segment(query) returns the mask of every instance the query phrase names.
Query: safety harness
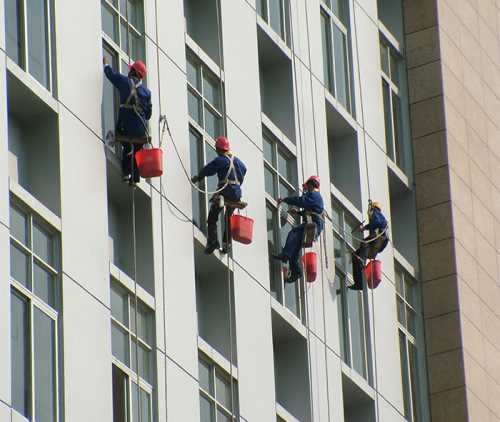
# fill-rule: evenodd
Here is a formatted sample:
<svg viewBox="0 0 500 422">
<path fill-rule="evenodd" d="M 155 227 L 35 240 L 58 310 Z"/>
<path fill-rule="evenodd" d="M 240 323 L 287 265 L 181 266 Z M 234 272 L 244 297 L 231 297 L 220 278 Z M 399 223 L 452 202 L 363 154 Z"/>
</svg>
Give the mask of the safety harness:
<svg viewBox="0 0 500 422">
<path fill-rule="evenodd" d="M 229 167 L 224 179 L 219 182 L 218 187 L 220 188 L 225 187 L 229 185 L 240 185 L 236 172 L 235 168 L 234 163 L 235 156 L 231 154 L 224 154 L 229 160 Z M 226 201 L 224 197 L 220 193 L 216 193 L 212 198 L 212 201 L 218 204 L 220 208 L 223 208 L 225 204 L 234 208 L 241 208 L 241 209 L 246 207 L 246 203 L 240 201 L 236 202 L 230 201 Z M 234 175 L 234 180 L 228 179 L 232 172 Z"/>
<path fill-rule="evenodd" d="M 317 230 L 317 226 L 313 219 L 314 216 L 319 219 L 324 221 L 324 212 L 320 214 L 308 210 L 301 213 L 305 221 L 303 243 L 303 247 L 308 248 L 312 247 L 314 241 L 317 239 L 318 235 Z"/>
<path fill-rule="evenodd" d="M 137 116 L 140 120 L 145 129 L 146 137 L 149 138 L 149 133 L 147 123 L 141 114 L 145 112 L 144 111 L 140 103 L 137 88 L 143 83 L 140 81 L 136 84 L 133 79 L 129 78 L 130 93 L 126 100 L 124 104 L 120 104 L 120 109 L 128 109 L 133 111 Z"/>
</svg>

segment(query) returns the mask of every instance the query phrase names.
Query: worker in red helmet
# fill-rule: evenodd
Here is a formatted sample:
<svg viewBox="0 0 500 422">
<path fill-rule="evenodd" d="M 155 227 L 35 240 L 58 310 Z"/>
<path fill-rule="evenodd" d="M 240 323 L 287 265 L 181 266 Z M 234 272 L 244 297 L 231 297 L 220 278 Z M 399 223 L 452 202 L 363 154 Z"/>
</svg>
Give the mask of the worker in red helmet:
<svg viewBox="0 0 500 422">
<path fill-rule="evenodd" d="M 217 175 L 218 179 L 217 190 L 225 186 L 223 190 L 211 198 L 211 204 L 209 214 L 207 220 L 207 244 L 205 250 L 205 254 L 210 254 L 221 246 L 217 238 L 217 222 L 222 209 L 219 203 L 219 195 L 223 196 L 225 200 L 236 202 L 240 201 L 242 194 L 241 187 L 247 170 L 245 164 L 237 157 L 231 153 L 229 140 L 225 137 L 221 136 L 216 139 L 215 148 L 216 146 L 217 157 L 210 162 L 196 175 L 192 177 L 191 181 L 195 184 L 206 177 Z M 223 250 L 227 251 L 230 239 L 228 239 L 227 234 L 228 227 L 225 227 L 223 238 Z M 226 213 L 225 217 L 226 225 L 235 209 L 231 207 L 226 207 Z"/>
<path fill-rule="evenodd" d="M 114 71 L 105 58 L 103 60 L 104 68 L 104 72 L 107 78 L 119 92 L 120 98 L 120 106 L 114 135 L 132 139 L 136 138 L 141 139 L 146 137 L 148 131 L 147 122 L 151 117 L 152 111 L 151 94 L 150 90 L 143 85 L 143 79 L 146 75 L 147 70 L 145 65 L 142 61 L 138 60 L 129 65 L 129 70 L 128 75 L 123 75 L 118 72 Z M 135 154 L 138 150 L 142 149 L 143 144 L 133 143 L 122 143 L 122 170 L 124 180 L 132 183 L 138 183 L 140 179 L 135 157 L 132 164 L 132 159 L 131 154 Z"/>
<path fill-rule="evenodd" d="M 324 203 L 321 195 L 319 191 L 320 185 L 320 178 L 317 176 L 310 176 L 303 185 L 303 194 L 300 196 L 294 196 L 281 199 L 278 199 L 278 204 L 283 202 L 289 205 L 299 207 L 303 216 L 308 215 L 312 216 L 312 220 L 316 225 L 316 238 L 321 233 L 324 228 Z M 289 263 L 290 273 L 285 282 L 290 283 L 294 282 L 302 277 L 302 271 L 299 264 L 299 258 L 303 243 L 306 222 L 303 222 L 293 228 L 288 234 L 285 245 L 282 251 L 279 255 L 270 255 L 275 259 Z"/>
</svg>

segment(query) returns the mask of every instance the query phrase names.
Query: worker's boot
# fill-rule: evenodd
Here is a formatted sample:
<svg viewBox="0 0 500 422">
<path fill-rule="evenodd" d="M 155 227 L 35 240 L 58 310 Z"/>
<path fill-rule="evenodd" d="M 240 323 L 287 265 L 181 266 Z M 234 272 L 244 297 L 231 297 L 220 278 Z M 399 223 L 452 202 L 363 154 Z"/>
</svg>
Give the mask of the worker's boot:
<svg viewBox="0 0 500 422">
<path fill-rule="evenodd" d="M 223 245 L 221 251 L 222 254 L 228 254 L 231 250 L 231 242 L 223 242 Z"/>
<path fill-rule="evenodd" d="M 302 277 L 302 274 L 295 272 L 292 271 L 289 275 L 284 281 L 286 282 L 284 283 L 294 283 Z"/>
<path fill-rule="evenodd" d="M 215 250 L 220 248 L 220 245 L 218 240 L 210 240 L 206 242 L 208 243 L 207 244 L 205 248 L 204 253 L 208 255 L 212 254 Z"/>
<path fill-rule="evenodd" d="M 280 254 L 271 254 L 271 258 L 277 260 L 281 261 L 283 263 L 287 263 L 289 259 L 287 256 L 282 253 Z"/>
</svg>

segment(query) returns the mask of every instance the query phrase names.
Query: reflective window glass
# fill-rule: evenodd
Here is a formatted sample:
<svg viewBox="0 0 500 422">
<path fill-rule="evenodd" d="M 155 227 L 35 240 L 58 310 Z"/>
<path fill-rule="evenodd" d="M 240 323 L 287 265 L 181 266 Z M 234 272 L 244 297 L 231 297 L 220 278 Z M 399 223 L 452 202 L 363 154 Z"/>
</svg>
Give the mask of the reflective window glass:
<svg viewBox="0 0 500 422">
<path fill-rule="evenodd" d="M 10 272 L 12 277 L 18 282 L 29 288 L 31 283 L 29 279 L 29 258 L 27 254 L 18 247 L 11 244 L 10 253 Z"/>
<path fill-rule="evenodd" d="M 29 239 L 29 233 L 28 216 L 24 212 L 19 209 L 15 207 L 11 206 L 10 209 L 10 234 L 19 241 L 25 245 L 28 245 Z"/>
</svg>

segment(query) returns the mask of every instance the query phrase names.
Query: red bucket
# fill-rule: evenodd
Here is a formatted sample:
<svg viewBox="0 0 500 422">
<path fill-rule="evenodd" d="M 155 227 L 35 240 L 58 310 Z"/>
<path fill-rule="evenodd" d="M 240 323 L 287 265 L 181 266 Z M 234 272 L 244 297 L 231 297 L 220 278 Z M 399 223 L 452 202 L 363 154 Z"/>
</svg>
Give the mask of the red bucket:
<svg viewBox="0 0 500 422">
<path fill-rule="evenodd" d="M 306 281 L 309 282 L 313 282 L 316 280 L 317 274 L 317 254 L 314 252 L 308 252 L 303 255 L 302 259 L 305 273 L 306 273 Z"/>
<path fill-rule="evenodd" d="M 254 221 L 250 218 L 245 216 L 237 215 L 232 215 L 230 219 L 230 227 L 232 238 L 236 241 L 245 244 L 250 244 L 252 241 L 253 225 Z"/>
<path fill-rule="evenodd" d="M 152 148 L 150 149 L 142 149 L 135 153 L 135 157 L 140 175 L 143 178 L 149 178 L 161 176 L 163 173 L 163 151 L 159 148 Z"/>
<path fill-rule="evenodd" d="M 375 289 L 380 283 L 382 279 L 382 273 L 381 262 L 378 260 L 370 260 L 364 269 L 364 273 L 367 284 L 370 289 Z"/>
</svg>

